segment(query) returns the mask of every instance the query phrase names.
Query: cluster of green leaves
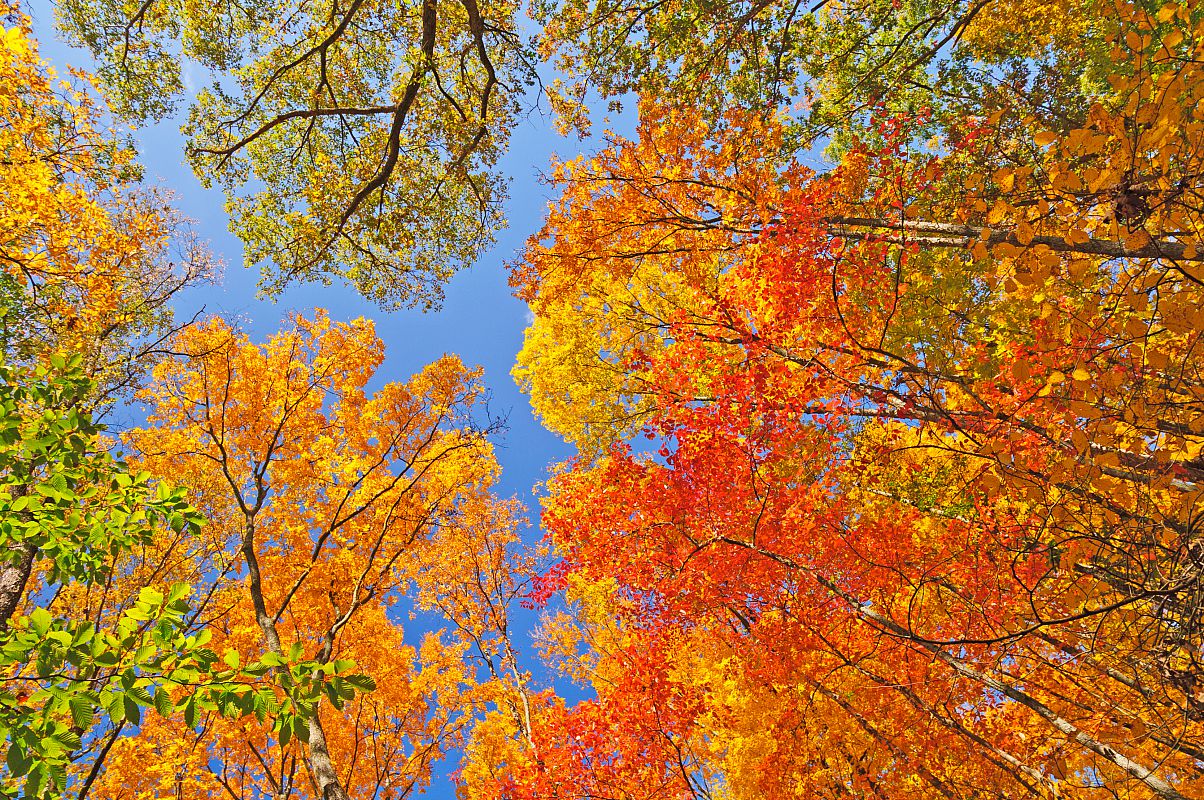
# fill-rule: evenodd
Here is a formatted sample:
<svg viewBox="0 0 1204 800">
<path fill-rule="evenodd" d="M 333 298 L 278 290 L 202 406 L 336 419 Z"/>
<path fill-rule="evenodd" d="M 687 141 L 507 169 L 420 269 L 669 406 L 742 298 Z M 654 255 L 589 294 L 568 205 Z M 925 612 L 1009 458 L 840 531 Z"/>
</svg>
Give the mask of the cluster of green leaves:
<svg viewBox="0 0 1204 800">
<path fill-rule="evenodd" d="M 0 363 L 0 529 L 1 559 L 15 560 L 25 547 L 33 547 L 48 564 L 50 584 L 70 580 L 92 583 L 107 575 L 114 557 L 140 543 L 149 542 L 160 523 L 175 531 L 199 529 L 202 519 L 185 501 L 183 490 L 159 482 L 152 489 L 149 473 L 133 473 L 104 448 L 99 437 L 103 429 L 81 405 L 95 386 L 82 372 L 78 357 L 53 356 L 47 365 L 34 368 L 31 375 L 26 369 Z"/>
<path fill-rule="evenodd" d="M 302 644 L 296 641 L 284 655 L 268 651 L 257 663 L 243 669 L 247 675 L 262 676 L 270 671 L 274 673 L 277 685 L 285 691 L 283 702 L 275 691 L 261 689 L 255 692 L 233 693 L 223 700 L 229 704 L 221 709 L 228 717 L 238 712 L 255 715 L 262 723 L 270 716 L 280 745 L 286 747 L 294 737 L 308 744 L 310 736 L 309 720 L 313 718 L 322 695 L 326 696 L 333 707 L 341 711 L 347 702 L 355 698 L 356 692 L 367 693 L 376 689 L 375 681 L 368 675 L 353 672 L 357 666 L 352 659 L 340 659 L 323 663 L 302 659 Z M 226 654 L 226 664 L 238 670 L 237 654 L 231 651 Z"/>
<path fill-rule="evenodd" d="M 826 142 L 836 156 L 857 140 L 877 142 L 873 121 L 881 112 L 917 114 L 910 133 L 918 143 L 1020 101 L 1061 127 L 1075 125 L 1100 86 L 1108 61 L 1102 5 L 1091 0 L 951 0 L 854 0 L 842 3 L 803 3 L 750 0 L 728 3 L 697 1 L 649 4 L 630 0 L 535 0 L 532 13 L 543 26 L 540 42 L 542 54 L 552 59 L 563 75 L 550 86 L 553 104 L 566 126 L 584 128 L 590 123 L 589 97 L 599 96 L 616 105 L 631 98 L 669 98 L 715 125 L 729 108 L 777 110 L 789 118 L 785 157 Z"/>
<path fill-rule="evenodd" d="M 158 526 L 197 531 L 202 523 L 199 514 L 187 504 L 182 491 L 163 484 L 151 487 L 149 474 L 133 474 L 107 451 L 100 438 L 103 429 L 82 406 L 95 387 L 81 369 L 79 357 L 55 356 L 45 365 L 30 369 L 0 363 L 0 549 L 9 603 L 24 603 L 31 579 L 41 581 L 41 595 L 70 581 L 91 585 L 108 577 L 121 554 L 152 539 Z M 46 607 L 36 606 L 24 616 L 12 616 L 16 606 L 6 608 L 4 633 L 0 637 L 0 667 L 8 679 L 0 695 L 0 728 L 8 743 L 6 793 L 13 793 L 23 780 L 27 797 L 39 797 L 63 789 L 68 761 L 92 728 L 97 709 L 104 708 L 115 722 L 138 721 L 140 705 L 169 703 L 168 695 L 147 688 L 172 673 L 177 682 L 197 682 L 204 662 L 186 663 L 197 639 L 185 635 L 188 586 L 177 585 L 168 596 L 148 587 L 108 631 L 89 620 L 56 618 Z"/>
<path fill-rule="evenodd" d="M 183 96 L 185 58 L 225 79 L 199 88 L 185 128 L 189 158 L 200 181 L 220 184 L 228 196 L 232 228 L 245 242 L 247 263 L 264 267 L 263 289 L 273 295 L 293 281 L 344 281 L 381 306 L 437 304 L 444 284 L 457 267 L 475 260 L 501 225 L 506 180 L 494 168 L 507 143 L 523 88 L 534 80 L 533 54 L 516 26 L 514 0 L 462 0 L 401 3 L 366 0 L 309 4 L 285 0 L 249 4 L 182 2 L 178 0 L 68 0 L 57 7 L 61 30 L 95 55 L 98 75 L 114 110 L 129 120 L 161 119 L 174 112 Z"/>
<path fill-rule="evenodd" d="M 376 687 L 370 677 L 355 673 L 352 660 L 321 664 L 302 658 L 299 645 L 285 658 L 272 653 L 260 661 L 241 667 L 236 653 L 228 651 L 222 660 L 206 646 L 212 636 L 207 628 L 189 634 L 188 585 L 176 583 L 166 595 L 148 586 L 142 590 L 136 603 L 121 615 L 113 632 L 101 630 L 92 622 L 55 618 L 42 607 L 15 621 L 0 649 L 0 669 L 17 671 L 16 691 L 0 691 L 0 732 L 8 743 L 6 780 L 0 783 L 0 793 L 14 797 L 22 784 L 27 798 L 59 796 L 67 785 L 67 765 L 89 737 L 94 740 L 106 721 L 114 737 L 127 725 L 140 726 L 144 709 L 153 709 L 165 719 L 179 713 L 191 728 L 208 712 L 231 717 L 253 715 L 262 722 L 270 716 L 282 746 L 295 737 L 308 740 L 308 723 L 323 693 L 339 708 L 357 692 L 370 692 Z"/>
<path fill-rule="evenodd" d="M 151 588 L 143 589 L 137 602 L 120 616 L 113 630 L 103 630 L 89 620 L 56 619 L 46 608 L 36 607 L 29 615 L 15 620 L 0 646 L 0 668 L 13 677 L 0 695 L 0 731 L 8 743 L 6 762 L 8 774 L 0 790 L 13 797 L 22 783 L 25 798 L 56 796 L 66 787 L 68 764 L 87 739 L 96 737 L 102 723 L 97 712 L 104 710 L 116 736 L 126 724 L 140 725 L 143 708 L 153 707 L 165 717 L 173 712 L 172 687 L 193 687 L 218 676 L 212 673 L 213 655 L 202 648 L 205 634 L 187 634 L 188 585 L 176 584 L 166 596 Z M 194 704 L 198 695 L 192 695 L 187 701 Z"/>
</svg>

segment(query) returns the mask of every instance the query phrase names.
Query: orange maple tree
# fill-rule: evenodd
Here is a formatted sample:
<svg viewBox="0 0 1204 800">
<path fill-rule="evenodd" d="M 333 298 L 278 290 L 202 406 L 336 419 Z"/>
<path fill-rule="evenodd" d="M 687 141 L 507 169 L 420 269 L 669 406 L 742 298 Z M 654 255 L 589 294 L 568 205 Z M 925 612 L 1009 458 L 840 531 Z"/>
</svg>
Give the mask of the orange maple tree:
<svg viewBox="0 0 1204 800">
<path fill-rule="evenodd" d="M 210 521 L 200 538 L 160 541 L 122 575 L 118 594 L 133 584 L 187 579 L 201 599 L 194 620 L 212 631 L 212 647 L 231 664 L 314 662 L 325 675 L 324 694 L 314 713 L 279 714 L 281 685 L 256 690 L 251 714 L 231 717 L 201 712 L 145 721 L 135 737 L 115 738 L 108 767 L 96 784 L 103 795 L 253 796 L 257 793 L 322 797 L 406 796 L 429 782 L 433 764 L 462 740 L 467 725 L 484 708 L 517 703 L 509 689 L 520 676 L 508 640 L 506 606 L 523 592 L 513 506 L 489 493 L 498 472 L 484 428 L 475 421 L 482 395 L 478 373 L 445 356 L 406 382 L 387 383 L 371 394 L 365 387 L 383 360 L 382 345 L 366 320 L 336 324 L 320 311 L 311 319 L 294 317 L 290 327 L 258 346 L 218 319 L 186 330 L 173 343 L 181 355 L 156 367 L 153 385 L 140 395 L 152 407 L 148 425 L 127 435 L 144 468 L 192 487 L 198 508 Z M 452 631 L 429 631 L 416 646 L 399 621 L 405 609 L 445 611 Z M 512 665 L 504 688 L 488 675 Z M 95 596 L 67 599 L 85 606 L 105 602 Z M 365 676 L 341 678 L 354 668 Z"/>
</svg>

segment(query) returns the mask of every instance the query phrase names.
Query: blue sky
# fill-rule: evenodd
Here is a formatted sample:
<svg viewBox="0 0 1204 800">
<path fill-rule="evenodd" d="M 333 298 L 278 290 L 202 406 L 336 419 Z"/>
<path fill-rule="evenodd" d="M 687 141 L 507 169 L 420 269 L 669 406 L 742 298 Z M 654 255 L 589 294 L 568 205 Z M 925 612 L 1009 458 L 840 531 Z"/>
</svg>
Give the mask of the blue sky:
<svg viewBox="0 0 1204 800">
<path fill-rule="evenodd" d="M 495 441 L 502 472 L 498 494 L 521 498 L 533 523 L 537 523 L 538 505 L 534 488 L 546 477 L 548 467 L 572 455 L 571 448 L 536 422 L 526 397 L 519 392 L 509 374 L 530 315 L 525 304 L 511 296 L 504 262 L 514 258 L 527 238 L 540 227 L 553 190 L 538 180 L 553 153 L 570 157 L 590 145 L 554 134 L 551 118 L 537 111 L 520 118 L 500 167 L 511 180 L 507 214 L 509 226 L 498 234 L 497 243 L 470 269 L 460 272 L 448 285 L 442 310 L 424 313 L 414 310 L 384 313 L 345 286 L 300 286 L 289 289 L 274 303 L 256 297 L 257 271 L 244 268 L 241 243 L 228 232 L 221 191 L 203 189 L 185 162 L 177 120 L 135 131 L 147 183 L 169 188 L 176 194 L 175 206 L 194 221 L 196 230 L 225 264 L 224 278 L 216 285 L 188 291 L 176 303 L 177 317 L 187 319 L 201 309 L 234 321 L 256 341 L 279 329 L 284 317 L 294 311 L 308 312 L 318 305 L 328 310 L 334 319 L 346 320 L 361 316 L 373 319 L 388 354 L 375 382 L 404 379 L 444 353 L 455 353 L 469 365 L 482 365 L 491 394 L 491 412 L 508 417 L 509 430 Z M 45 0 L 37 0 L 29 6 L 43 56 L 61 73 L 68 64 L 88 68 L 91 61 L 85 52 L 65 47 L 54 35 L 52 6 Z M 515 642 L 540 681 L 552 678 L 534 659 L 528 634 L 535 616 L 515 609 L 526 628 Z M 446 773 L 458 765 L 448 762 L 426 796 L 451 799 L 455 795 Z M 406 636 L 416 641 L 423 626 L 411 627 Z M 127 420 L 142 416 L 133 408 L 124 414 Z M 529 536 L 540 535 L 533 525 Z"/>
</svg>

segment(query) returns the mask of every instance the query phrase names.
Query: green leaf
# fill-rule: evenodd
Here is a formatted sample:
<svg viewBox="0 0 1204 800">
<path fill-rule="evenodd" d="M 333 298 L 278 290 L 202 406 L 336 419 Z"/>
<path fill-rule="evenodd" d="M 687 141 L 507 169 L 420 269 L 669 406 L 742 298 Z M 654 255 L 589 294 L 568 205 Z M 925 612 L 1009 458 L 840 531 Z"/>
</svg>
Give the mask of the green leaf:
<svg viewBox="0 0 1204 800">
<path fill-rule="evenodd" d="M 218 656 L 214 651 L 208 648 L 198 647 L 193 652 L 194 657 L 199 661 L 207 664 L 211 664 L 218 661 Z"/>
<path fill-rule="evenodd" d="M 150 614 L 142 606 L 137 605 L 125 611 L 124 616 L 140 622 L 146 621 L 150 619 Z"/>
<path fill-rule="evenodd" d="M 283 715 L 279 721 L 279 731 L 278 735 L 281 748 L 286 747 L 292 739 L 293 733 L 293 718 L 289 715 Z"/>
<path fill-rule="evenodd" d="M 141 709 L 135 700 L 131 697 L 127 696 L 123 696 L 123 707 L 125 720 L 137 726 L 140 725 L 141 717 Z"/>
<path fill-rule="evenodd" d="M 343 681 L 347 684 L 364 692 L 369 692 L 373 691 L 377 688 L 374 679 L 365 674 L 348 675 L 343 677 Z"/>
<path fill-rule="evenodd" d="M 281 709 L 274 692 L 271 689 L 265 688 L 260 690 L 256 694 L 256 703 L 264 710 L 265 714 L 274 715 Z"/>
<path fill-rule="evenodd" d="M 293 734 L 304 743 L 308 743 L 310 734 L 308 720 L 304 717 L 298 715 L 293 718 Z"/>
<path fill-rule="evenodd" d="M 39 607 L 34 610 L 29 616 L 30 627 L 40 636 L 45 636 L 54 620 L 46 609 Z"/>
<path fill-rule="evenodd" d="M 93 701 L 86 697 L 77 695 L 70 698 L 69 703 L 70 711 L 73 722 L 79 729 L 86 731 L 91 727 L 95 712 L 95 705 Z"/>
<path fill-rule="evenodd" d="M 103 697 L 103 703 L 105 710 L 113 724 L 118 724 L 125 720 L 124 709 L 124 695 L 116 691 L 112 691 Z"/>
<path fill-rule="evenodd" d="M 23 746 L 20 742 L 15 741 L 10 744 L 6 759 L 6 764 L 10 773 L 14 777 L 19 777 L 27 773 L 32 763 Z"/>
<path fill-rule="evenodd" d="M 77 627 L 73 640 L 73 644 L 77 646 L 83 645 L 91 641 L 95 634 L 95 628 L 90 622 Z"/>
<path fill-rule="evenodd" d="M 68 751 L 73 751 L 81 747 L 82 744 L 80 735 L 69 729 L 62 729 L 53 734 L 54 739 L 63 745 L 64 749 Z"/>
<path fill-rule="evenodd" d="M 186 583 L 180 582 L 172 585 L 168 593 L 166 600 L 166 604 L 171 604 L 181 599 L 188 597 L 191 593 L 191 586 Z"/>
<path fill-rule="evenodd" d="M 274 667 L 283 666 L 285 663 L 284 659 L 278 654 L 274 652 L 269 652 L 264 654 L 260 661 L 261 663 L 270 667 Z"/>
<path fill-rule="evenodd" d="M 165 719 L 169 718 L 174 710 L 174 704 L 168 692 L 164 688 L 160 688 L 155 692 L 154 699 L 154 704 L 157 712 Z"/>
<path fill-rule="evenodd" d="M 143 686 L 134 686 L 129 690 L 128 695 L 133 699 L 141 706 L 149 706 L 153 703 L 153 699 L 148 689 Z"/>
<path fill-rule="evenodd" d="M 323 691 L 328 698 L 332 706 L 339 710 L 343 709 L 343 700 L 340 696 L 336 688 L 330 683 L 326 683 L 322 685 Z"/>
<path fill-rule="evenodd" d="M 42 764 L 35 762 L 29 770 L 24 789 L 24 795 L 27 800 L 33 800 L 41 796 L 44 782 L 44 768 Z"/>
<path fill-rule="evenodd" d="M 54 487 L 48 484 L 43 483 L 36 486 L 35 491 L 40 495 L 53 501 L 59 500 L 61 496 L 59 491 Z"/>
<path fill-rule="evenodd" d="M 164 594 L 153 587 L 148 586 L 141 589 L 139 593 L 139 603 L 144 605 L 150 609 L 157 608 L 162 605 L 164 598 Z"/>
</svg>

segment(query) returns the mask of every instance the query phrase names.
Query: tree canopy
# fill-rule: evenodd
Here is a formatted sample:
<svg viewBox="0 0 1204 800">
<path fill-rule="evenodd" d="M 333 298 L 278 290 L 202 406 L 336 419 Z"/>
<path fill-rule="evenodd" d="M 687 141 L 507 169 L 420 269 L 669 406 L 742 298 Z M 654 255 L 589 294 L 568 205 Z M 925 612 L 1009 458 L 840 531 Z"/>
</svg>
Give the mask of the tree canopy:
<svg viewBox="0 0 1204 800">
<path fill-rule="evenodd" d="M 1204 796 L 1204 110 L 1204 10 L 1197 1 L 740 3 L 539 1 L 530 43 L 512 4 L 234 3 L 66 1 L 57 10 L 65 33 L 96 55 L 96 75 L 60 82 L 38 55 L 27 20 L 9 6 L 0 69 L 0 256 L 4 264 L 0 426 L 0 719 L 7 741 L 3 792 L 28 797 L 403 799 L 431 790 L 445 769 L 464 800 L 1187 798 Z M 280 330 L 256 340 L 230 319 L 172 322 L 182 288 L 213 271 L 164 193 L 143 188 L 130 142 L 104 126 L 169 118 L 183 105 L 189 162 L 226 191 L 231 223 L 272 294 L 294 281 L 344 281 L 383 308 L 435 305 L 451 272 L 477 258 L 501 221 L 500 157 L 541 58 L 555 71 L 545 90 L 562 129 L 592 136 L 602 106 L 632 108 L 633 133 L 603 132 L 595 148 L 553 161 L 548 214 L 510 266 L 510 284 L 532 313 L 513 373 L 543 423 L 576 448 L 541 487 L 538 533 L 526 530 L 522 505 L 498 492 L 504 422 L 490 414 L 485 373 L 448 353 L 406 378 L 392 374 L 374 321 L 320 309 L 287 314 Z M 92 416 L 132 397 L 146 413 L 111 440 Z M 193 93 L 183 76 L 204 69 L 208 83 Z"/>
<path fill-rule="evenodd" d="M 457 267 L 475 260 L 500 224 L 505 182 L 495 169 L 518 110 L 519 96 L 534 77 L 532 58 L 515 21 L 516 5 L 508 0 L 400 3 L 365 1 L 200 4 L 167 0 L 142 2 L 70 1 L 57 5 L 59 22 L 71 39 L 91 49 L 110 101 L 117 112 L 136 121 L 164 118 L 188 101 L 188 159 L 203 182 L 219 185 L 227 195 L 231 227 L 245 243 L 247 264 L 263 266 L 263 290 L 276 294 L 291 282 L 344 280 L 383 308 L 438 302 L 442 285 Z M 214 78 L 193 96 L 185 98 L 183 72 L 196 75 L 204 68 Z"/>
</svg>

